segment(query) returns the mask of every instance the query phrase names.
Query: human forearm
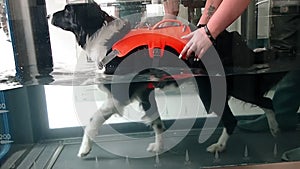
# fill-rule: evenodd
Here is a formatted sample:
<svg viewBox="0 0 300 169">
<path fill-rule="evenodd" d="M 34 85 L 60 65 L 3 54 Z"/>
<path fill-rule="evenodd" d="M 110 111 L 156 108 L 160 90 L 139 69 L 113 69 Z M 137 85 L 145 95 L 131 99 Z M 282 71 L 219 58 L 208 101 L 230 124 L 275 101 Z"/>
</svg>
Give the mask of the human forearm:
<svg viewBox="0 0 300 169">
<path fill-rule="evenodd" d="M 251 0 L 223 0 L 219 7 L 207 23 L 207 27 L 208 27 L 213 37 L 215 38 L 223 31 L 240 16 L 247 7 Z"/>
<path fill-rule="evenodd" d="M 201 24 L 207 24 L 210 19 L 219 6 L 222 1 L 223 0 L 207 0 L 205 4 L 205 7 L 202 15 L 198 23 L 198 25 Z"/>
<path fill-rule="evenodd" d="M 201 24 L 206 24 L 206 26 L 196 30 L 191 33 L 181 38 L 185 39 L 189 39 L 188 43 L 184 47 L 179 56 L 179 59 L 186 54 L 186 57 L 189 57 L 193 52 L 196 58 L 196 59 L 200 59 L 206 52 L 214 43 L 217 36 L 223 31 L 235 20 L 240 16 L 247 7 L 251 0 L 207 0 L 205 7 L 205 10 L 203 15 L 199 21 L 198 25 Z"/>
</svg>

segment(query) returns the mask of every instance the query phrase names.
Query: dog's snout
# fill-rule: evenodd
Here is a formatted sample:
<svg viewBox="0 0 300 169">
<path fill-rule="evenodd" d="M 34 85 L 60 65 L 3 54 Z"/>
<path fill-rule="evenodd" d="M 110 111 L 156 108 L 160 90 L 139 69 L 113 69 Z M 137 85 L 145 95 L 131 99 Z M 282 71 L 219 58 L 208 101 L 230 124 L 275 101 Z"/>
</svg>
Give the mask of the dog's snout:
<svg viewBox="0 0 300 169">
<path fill-rule="evenodd" d="M 62 23 L 63 16 L 62 18 L 63 14 L 63 12 L 61 11 L 57 11 L 59 12 L 56 12 L 52 14 L 51 23 L 52 25 L 60 27 L 63 26 Z"/>
</svg>

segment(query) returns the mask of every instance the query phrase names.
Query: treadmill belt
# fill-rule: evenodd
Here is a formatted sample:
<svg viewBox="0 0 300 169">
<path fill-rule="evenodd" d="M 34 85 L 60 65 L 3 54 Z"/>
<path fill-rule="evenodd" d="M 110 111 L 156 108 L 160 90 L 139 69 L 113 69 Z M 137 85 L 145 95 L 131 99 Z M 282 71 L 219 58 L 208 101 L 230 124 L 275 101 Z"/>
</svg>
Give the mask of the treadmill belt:
<svg viewBox="0 0 300 169">
<path fill-rule="evenodd" d="M 97 143 L 94 143 L 93 148 L 89 155 L 81 159 L 76 156 L 79 149 L 81 138 L 68 139 L 57 141 L 51 141 L 37 144 L 30 148 L 30 151 L 18 157 L 22 159 L 14 160 L 10 160 L 14 155 L 10 156 L 2 166 L 7 168 L 36 169 L 92 169 L 100 168 L 111 169 L 142 169 L 151 169 L 155 168 L 174 169 L 182 169 L 187 168 L 192 169 L 237 166 L 241 167 L 246 165 L 263 164 L 275 164 L 281 162 L 281 155 L 286 151 L 300 146 L 299 137 L 300 139 L 300 131 L 283 132 L 275 139 L 269 132 L 258 133 L 247 133 L 237 130 L 230 138 L 228 142 L 227 148 L 224 152 L 215 154 L 206 152 L 206 147 L 212 144 L 218 139 L 221 129 L 218 129 L 205 143 L 199 144 L 198 141 L 199 130 L 194 130 L 187 135 L 179 144 L 167 151 L 161 154 L 153 154 L 149 153 L 149 157 L 139 158 L 131 158 L 130 156 L 135 153 L 147 153 L 146 149 L 148 145 L 154 139 L 150 138 L 143 141 L 130 137 L 126 140 L 108 136 L 96 138 Z M 98 143 L 106 147 L 110 147 L 114 151 L 119 151 L 118 154 L 130 154 L 125 156 L 116 155 L 98 146 Z M 172 142 L 178 135 L 170 133 L 165 140 L 167 142 Z M 141 137 L 151 135 L 151 132 L 137 134 Z M 15 161 L 14 164 L 10 162 Z"/>
</svg>

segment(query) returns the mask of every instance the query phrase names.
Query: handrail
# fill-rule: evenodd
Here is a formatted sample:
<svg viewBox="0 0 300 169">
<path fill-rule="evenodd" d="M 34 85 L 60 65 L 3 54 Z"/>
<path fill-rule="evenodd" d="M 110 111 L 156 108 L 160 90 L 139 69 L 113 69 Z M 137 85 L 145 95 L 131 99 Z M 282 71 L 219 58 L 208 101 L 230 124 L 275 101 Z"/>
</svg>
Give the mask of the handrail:
<svg viewBox="0 0 300 169">
<path fill-rule="evenodd" d="M 156 24 L 152 27 L 153 30 L 159 28 L 161 24 L 162 25 L 164 23 L 169 22 L 173 23 L 177 23 L 179 26 L 182 25 L 183 25 L 181 21 L 173 19 L 165 19 L 163 20 L 162 20 Z"/>
</svg>

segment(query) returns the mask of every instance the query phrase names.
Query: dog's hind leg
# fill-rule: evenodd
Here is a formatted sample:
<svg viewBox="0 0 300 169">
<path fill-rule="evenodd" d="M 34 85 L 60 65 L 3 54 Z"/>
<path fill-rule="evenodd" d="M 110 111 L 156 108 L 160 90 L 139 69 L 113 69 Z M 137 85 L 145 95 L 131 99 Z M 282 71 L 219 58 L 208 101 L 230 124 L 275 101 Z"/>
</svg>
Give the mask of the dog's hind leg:
<svg viewBox="0 0 300 169">
<path fill-rule="evenodd" d="M 260 107 L 263 111 L 264 112 L 268 122 L 269 129 L 272 135 L 275 137 L 278 135 L 280 131 L 278 123 L 275 117 L 275 111 L 274 113 L 273 103 L 271 99 L 269 98 L 264 97 L 262 93 L 261 95 L 258 95 L 256 99 L 256 102 L 250 102 Z M 255 125 L 254 123 L 253 125 Z"/>
<path fill-rule="evenodd" d="M 225 104 L 224 111 L 224 112 L 222 115 L 222 119 L 221 119 L 224 126 L 221 136 L 219 138 L 217 143 L 213 144 L 207 148 L 207 151 L 212 153 L 217 151 L 220 152 L 224 151 L 226 147 L 227 142 L 230 136 L 233 132 L 237 124 L 237 120 L 236 119 L 232 113 L 232 112 L 228 104 L 228 99 Z"/>
<path fill-rule="evenodd" d="M 147 125 L 151 125 L 155 133 L 155 141 L 154 143 L 150 143 L 147 149 L 147 151 L 152 152 L 159 152 L 163 150 L 163 136 L 162 136 L 164 128 L 158 110 L 157 104 L 155 98 L 155 93 L 153 89 L 146 89 L 146 90 L 140 97 L 140 104 L 144 111 L 145 111 L 145 115 L 143 118 L 143 119 Z"/>
<path fill-rule="evenodd" d="M 233 133 L 234 128 L 236 127 L 237 121 L 233 115 L 230 108 L 228 104 L 228 99 L 226 99 L 225 107 L 223 112 L 215 112 L 219 117 L 220 115 L 224 126 L 223 132 L 219 138 L 217 143 L 212 144 L 211 146 L 207 147 L 207 151 L 212 153 L 218 151 L 218 152 L 222 152 L 226 147 L 227 141 L 232 133 Z M 214 109 L 211 105 L 211 87 L 210 82 L 208 77 L 200 77 L 196 79 L 198 85 L 199 95 L 207 113 L 211 113 Z"/>
<path fill-rule="evenodd" d="M 208 147 L 207 146 L 207 151 L 213 153 L 217 151 L 217 152 L 221 152 L 225 150 L 227 142 L 230 136 L 228 133 L 226 128 L 224 127 L 221 135 L 218 140 L 218 142 L 213 144 Z"/>
<path fill-rule="evenodd" d="M 92 143 L 92 139 L 93 141 L 98 134 L 98 131 L 101 125 L 109 118 L 114 114 L 117 113 L 122 114 L 124 107 L 124 105 L 120 104 L 116 99 L 112 98 L 111 98 L 107 100 L 106 100 L 98 111 L 94 113 L 95 114 L 91 117 L 89 122 L 85 129 L 83 139 L 77 156 L 79 157 L 83 157 L 87 155 L 91 151 Z"/>
</svg>

